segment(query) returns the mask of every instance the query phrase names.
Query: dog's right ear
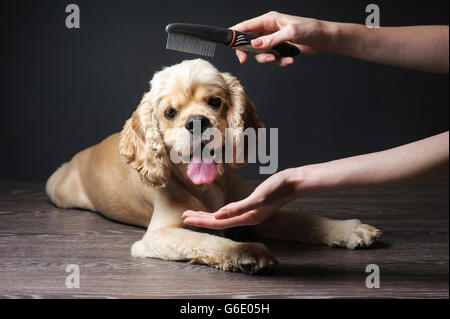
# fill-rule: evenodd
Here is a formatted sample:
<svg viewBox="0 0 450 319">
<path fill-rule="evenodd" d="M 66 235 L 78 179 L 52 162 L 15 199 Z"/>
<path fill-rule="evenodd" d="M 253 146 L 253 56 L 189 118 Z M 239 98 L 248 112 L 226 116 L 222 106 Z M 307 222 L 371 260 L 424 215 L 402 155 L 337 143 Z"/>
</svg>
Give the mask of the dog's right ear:
<svg viewBox="0 0 450 319">
<path fill-rule="evenodd" d="M 168 180 L 170 174 L 169 159 L 159 129 L 158 124 L 150 98 L 150 93 L 146 93 L 143 97 L 138 107 L 130 119 L 127 120 L 120 135 L 119 147 L 120 153 L 126 160 L 129 165 L 139 172 L 142 182 L 148 186 L 157 187 L 165 186 Z"/>
</svg>

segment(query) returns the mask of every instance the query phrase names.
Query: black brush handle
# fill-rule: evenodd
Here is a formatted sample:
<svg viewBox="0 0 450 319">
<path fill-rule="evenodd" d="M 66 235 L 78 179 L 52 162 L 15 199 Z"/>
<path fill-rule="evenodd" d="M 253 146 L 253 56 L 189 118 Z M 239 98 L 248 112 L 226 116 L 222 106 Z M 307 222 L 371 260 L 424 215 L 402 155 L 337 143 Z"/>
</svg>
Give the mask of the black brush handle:
<svg viewBox="0 0 450 319">
<path fill-rule="evenodd" d="M 233 48 L 237 49 L 254 54 L 265 53 L 271 53 L 277 56 L 286 57 L 292 57 L 300 55 L 300 50 L 295 46 L 286 42 L 283 42 L 269 49 L 263 49 L 263 50 L 251 47 L 251 40 L 261 37 L 259 35 L 251 34 L 235 31 L 236 35 L 234 43 L 232 45 Z"/>
</svg>

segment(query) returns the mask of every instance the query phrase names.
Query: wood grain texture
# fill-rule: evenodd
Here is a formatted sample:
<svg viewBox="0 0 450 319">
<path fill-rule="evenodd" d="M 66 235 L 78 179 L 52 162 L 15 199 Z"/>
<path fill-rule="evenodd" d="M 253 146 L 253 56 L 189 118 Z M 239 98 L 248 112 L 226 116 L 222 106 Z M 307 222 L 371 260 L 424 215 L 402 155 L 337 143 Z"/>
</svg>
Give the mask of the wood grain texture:
<svg viewBox="0 0 450 319">
<path fill-rule="evenodd" d="M 200 265 L 151 259 L 137 259 L 130 256 L 130 245 L 144 234 L 145 230 L 106 219 L 96 213 L 80 210 L 65 210 L 54 207 L 46 198 L 43 183 L 28 183 L 0 182 L 0 297 L 5 298 L 256 298 L 327 298 L 340 297 L 449 298 L 448 268 L 449 250 L 449 207 L 448 182 L 444 182 L 406 187 L 331 193 L 307 197 L 296 201 L 289 206 L 335 218 L 358 218 L 381 229 L 383 233 L 382 240 L 371 249 L 355 251 L 289 242 L 267 241 L 267 245 L 280 262 L 280 267 L 274 276 L 250 276 L 239 273 L 228 273 Z M 365 288 L 365 267 L 369 264 L 378 264 L 381 274 L 381 286 L 378 290 Z M 80 288 L 65 288 L 67 264 L 79 264 L 81 277 Z"/>
</svg>

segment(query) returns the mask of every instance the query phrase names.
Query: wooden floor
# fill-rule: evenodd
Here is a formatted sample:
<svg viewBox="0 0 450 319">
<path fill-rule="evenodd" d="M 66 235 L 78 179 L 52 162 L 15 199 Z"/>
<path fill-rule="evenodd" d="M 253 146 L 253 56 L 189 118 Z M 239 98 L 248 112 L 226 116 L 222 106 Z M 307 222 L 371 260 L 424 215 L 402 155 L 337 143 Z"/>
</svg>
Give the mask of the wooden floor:
<svg viewBox="0 0 450 319">
<path fill-rule="evenodd" d="M 144 229 L 117 223 L 89 211 L 58 209 L 50 204 L 44 192 L 43 184 L 0 182 L 0 298 L 70 298 L 74 297 L 151 298 L 157 297 L 168 298 L 317 298 L 350 297 L 449 298 L 449 207 L 448 182 L 444 182 L 410 187 L 344 192 L 312 196 L 297 201 L 291 205 L 311 212 L 337 218 L 358 218 L 381 229 L 383 233 L 381 240 L 371 249 L 353 251 L 316 245 L 271 241 L 266 243 L 280 262 L 280 267 L 273 276 L 250 276 L 240 273 L 229 273 L 199 265 L 150 259 L 136 259 L 131 257 L 129 251 L 131 244 L 142 237 Z M 370 264 L 377 264 L 380 269 L 380 288 L 369 289 L 365 287 L 366 267 Z M 66 288 L 67 264 L 80 265 L 80 288 Z"/>
</svg>

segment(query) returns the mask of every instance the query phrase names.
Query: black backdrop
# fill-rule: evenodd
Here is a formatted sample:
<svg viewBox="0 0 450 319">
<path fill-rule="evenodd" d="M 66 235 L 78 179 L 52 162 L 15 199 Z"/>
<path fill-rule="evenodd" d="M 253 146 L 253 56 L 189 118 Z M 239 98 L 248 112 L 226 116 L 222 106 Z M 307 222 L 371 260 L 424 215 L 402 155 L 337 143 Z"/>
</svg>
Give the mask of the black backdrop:
<svg viewBox="0 0 450 319">
<path fill-rule="evenodd" d="M 1 134 L 0 179 L 19 180 L 45 180 L 54 169 L 82 149 L 100 141 L 109 134 L 119 131 L 138 103 L 153 73 L 161 67 L 196 57 L 188 54 L 165 50 L 165 25 L 171 22 L 187 22 L 227 26 L 271 10 L 335 21 L 365 23 L 365 6 L 373 1 L 298 0 L 258 1 L 147 1 L 143 0 L 103 1 L 90 0 L 58 1 L 35 1 L 9 0 L 1 2 L 1 110 L 0 114 Z M 274 65 L 259 65 L 253 61 L 243 66 L 239 65 L 232 51 L 226 48 L 218 48 L 215 57 L 210 59 L 220 70 L 230 72 L 239 78 L 257 107 L 260 116 L 268 127 L 279 127 L 279 169 L 376 151 L 413 141 L 447 130 L 449 126 L 448 75 L 429 74 L 367 63 L 343 57 L 322 54 L 312 57 L 300 56 L 290 68 L 280 68 Z M 375 1 L 381 7 L 381 26 L 448 24 L 448 1 L 391 1 Z M 75 2 L 81 9 L 81 29 L 65 28 L 65 6 Z M 239 170 L 246 178 L 260 178 L 256 164 Z"/>
</svg>

